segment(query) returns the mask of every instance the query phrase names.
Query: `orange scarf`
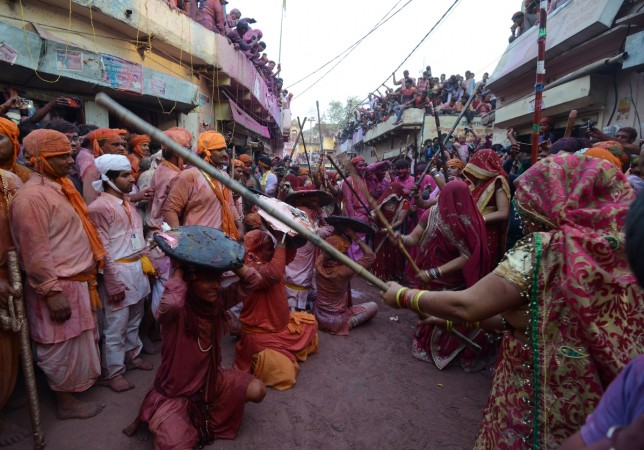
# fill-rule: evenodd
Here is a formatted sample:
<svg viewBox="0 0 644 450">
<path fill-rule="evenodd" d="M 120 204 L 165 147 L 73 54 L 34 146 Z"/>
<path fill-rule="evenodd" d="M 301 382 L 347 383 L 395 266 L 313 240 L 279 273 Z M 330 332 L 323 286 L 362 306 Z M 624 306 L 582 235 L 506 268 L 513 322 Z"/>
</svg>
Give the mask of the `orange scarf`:
<svg viewBox="0 0 644 450">
<path fill-rule="evenodd" d="M 15 173 L 16 160 L 18 156 L 20 151 L 19 134 L 19 130 L 17 126 L 11 121 L 7 119 L 0 117 L 0 132 L 6 135 L 12 142 L 14 150 L 12 162 L 2 167 L 4 169 Z"/>
<path fill-rule="evenodd" d="M 230 201 L 230 191 L 224 187 L 220 187 L 205 171 L 201 171 L 221 205 L 222 215 L 222 230 L 231 237 L 236 240 L 239 239 L 239 233 L 235 223 L 232 211 L 229 207 Z"/>
</svg>

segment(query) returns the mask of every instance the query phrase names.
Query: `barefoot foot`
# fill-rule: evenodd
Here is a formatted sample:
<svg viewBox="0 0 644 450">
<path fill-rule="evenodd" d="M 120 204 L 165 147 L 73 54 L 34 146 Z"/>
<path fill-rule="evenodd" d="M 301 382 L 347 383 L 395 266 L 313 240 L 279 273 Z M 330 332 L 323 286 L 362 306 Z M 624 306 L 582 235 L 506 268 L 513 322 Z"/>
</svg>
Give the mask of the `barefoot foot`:
<svg viewBox="0 0 644 450">
<path fill-rule="evenodd" d="M 122 375 L 118 375 L 108 380 L 101 380 L 99 385 L 110 387 L 113 391 L 118 393 L 133 389 L 135 386 L 131 383 L 124 377 Z"/>
<path fill-rule="evenodd" d="M 76 419 L 85 419 L 93 417 L 100 413 L 104 409 L 105 405 L 100 403 L 96 403 L 82 402 L 75 398 L 71 393 L 55 392 L 57 403 L 56 415 L 59 420 Z"/>
<path fill-rule="evenodd" d="M 126 369 L 129 370 L 133 370 L 135 369 L 149 371 L 153 369 L 153 365 L 151 362 L 143 360 L 142 358 L 138 357 L 126 363 Z"/>
<path fill-rule="evenodd" d="M 23 440 L 32 434 L 26 429 L 14 424 L 6 422 L 1 416 L 0 418 L 0 447 L 4 447 L 12 445 L 17 443 Z"/>
</svg>

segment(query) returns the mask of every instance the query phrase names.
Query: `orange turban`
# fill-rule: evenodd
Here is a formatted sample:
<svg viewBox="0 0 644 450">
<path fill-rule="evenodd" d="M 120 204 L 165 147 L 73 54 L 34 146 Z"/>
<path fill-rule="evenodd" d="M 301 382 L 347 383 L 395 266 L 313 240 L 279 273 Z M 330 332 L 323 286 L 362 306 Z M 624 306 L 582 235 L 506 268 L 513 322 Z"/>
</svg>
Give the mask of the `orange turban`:
<svg viewBox="0 0 644 450">
<path fill-rule="evenodd" d="M 622 168 L 622 161 L 616 156 L 609 151 L 605 149 L 597 147 L 592 147 L 582 154 L 602 159 L 603 159 L 611 163 L 617 167 L 621 170 Z"/>
<path fill-rule="evenodd" d="M 206 162 L 210 162 L 210 151 L 223 149 L 227 146 L 223 135 L 217 132 L 213 131 L 207 131 L 199 135 L 197 143 L 197 153 L 201 156 L 203 156 Z"/>
<path fill-rule="evenodd" d="M 121 139 L 121 132 L 122 130 L 106 128 L 100 128 L 90 132 L 87 136 L 87 138 L 92 144 L 93 152 L 95 157 L 101 156 L 104 153 L 101 148 L 98 141 L 102 140 L 111 139 Z"/>
<path fill-rule="evenodd" d="M 12 141 L 14 149 L 13 160 L 11 166 L 9 170 L 13 171 L 18 156 L 20 151 L 19 134 L 20 136 L 19 130 L 16 124 L 10 120 L 0 117 L 0 133 L 4 134 Z"/>
<path fill-rule="evenodd" d="M 360 162 L 365 162 L 365 159 L 361 156 L 357 156 L 352 159 L 351 160 L 351 164 L 355 165 L 356 164 Z"/>
<path fill-rule="evenodd" d="M 235 159 L 234 162 L 234 167 L 237 168 L 237 167 L 242 168 L 244 167 L 244 163 L 240 160 L 239 159 Z"/>
<path fill-rule="evenodd" d="M 342 253 L 346 253 L 350 246 L 351 246 L 351 242 L 347 238 L 337 235 L 331 235 L 325 239 L 326 242 Z"/>
<path fill-rule="evenodd" d="M 249 155 L 245 154 L 240 154 L 238 157 L 238 159 L 244 163 L 251 163 L 253 162 L 251 157 Z"/>
<path fill-rule="evenodd" d="M 165 134 L 176 142 L 184 147 L 189 148 L 191 145 L 193 138 L 192 134 L 184 128 L 178 127 L 173 127 L 163 132 Z"/>
<path fill-rule="evenodd" d="M 32 163 L 36 168 L 36 170 L 42 174 L 42 169 L 47 167 L 48 163 L 43 167 L 42 163 L 46 158 L 63 155 L 71 152 L 71 145 L 68 138 L 63 134 L 55 130 L 43 129 L 37 129 L 28 134 L 23 141 L 25 149 L 25 154 L 29 156 Z M 49 175 L 55 175 L 53 172 Z"/>
<path fill-rule="evenodd" d="M 462 170 L 466 167 L 465 166 L 461 160 L 457 158 L 455 158 L 448 160 L 447 163 L 446 163 L 448 167 L 453 166 L 457 167 Z"/>
<path fill-rule="evenodd" d="M 133 152 L 140 158 L 146 157 L 145 156 L 141 147 L 143 143 L 150 143 L 151 141 L 150 137 L 144 134 L 142 135 L 136 135 L 131 138 L 130 143 Z"/>
</svg>

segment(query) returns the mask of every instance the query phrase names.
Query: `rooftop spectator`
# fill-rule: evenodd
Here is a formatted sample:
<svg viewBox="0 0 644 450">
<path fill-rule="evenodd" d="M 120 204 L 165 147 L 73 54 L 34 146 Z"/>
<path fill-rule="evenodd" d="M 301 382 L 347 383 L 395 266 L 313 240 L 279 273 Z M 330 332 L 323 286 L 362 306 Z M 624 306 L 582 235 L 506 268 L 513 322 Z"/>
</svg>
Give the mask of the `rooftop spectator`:
<svg viewBox="0 0 644 450">
<path fill-rule="evenodd" d="M 223 35 L 225 34 L 225 14 L 223 6 L 224 4 L 229 3 L 225 0 L 202 0 L 198 2 L 198 9 L 195 18 L 195 20 L 207 29 Z"/>
</svg>

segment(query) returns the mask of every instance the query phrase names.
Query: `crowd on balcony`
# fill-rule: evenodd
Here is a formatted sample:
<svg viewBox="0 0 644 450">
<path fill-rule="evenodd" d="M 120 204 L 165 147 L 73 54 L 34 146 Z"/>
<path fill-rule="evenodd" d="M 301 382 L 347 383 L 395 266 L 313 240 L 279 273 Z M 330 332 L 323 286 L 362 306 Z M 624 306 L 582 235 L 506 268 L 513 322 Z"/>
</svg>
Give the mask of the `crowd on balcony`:
<svg viewBox="0 0 644 450">
<path fill-rule="evenodd" d="M 432 77 L 432 68 L 428 65 L 418 79 L 411 77 L 408 70 L 403 71 L 403 78 L 397 79 L 396 72 L 392 73 L 393 88 L 384 85 L 384 94 L 379 89 L 369 94 L 367 100 L 355 110 L 354 116 L 339 134 L 338 139 L 342 142 L 352 135 L 359 127 L 365 132 L 382 122 L 387 122 L 390 118 L 395 117 L 393 125 L 401 125 L 404 111 L 411 108 L 423 109 L 426 113 L 432 113 L 435 109 L 439 114 L 448 115 L 458 115 L 465 110 L 463 115 L 470 126 L 475 116 L 482 116 L 494 110 L 496 106 L 496 99 L 490 91 L 484 89 L 489 76 L 486 72 L 480 81 L 476 81 L 475 74 L 467 69 L 464 76 L 457 74 L 447 77 L 445 73 L 437 77 Z"/>
<path fill-rule="evenodd" d="M 190 16 L 197 22 L 209 30 L 226 37 L 231 45 L 237 50 L 243 53 L 253 64 L 266 83 L 269 89 L 274 95 L 279 106 L 288 109 L 293 95 L 283 89 L 283 79 L 279 77 L 281 70 L 280 64 L 270 60 L 266 52 L 267 44 L 262 40 L 263 34 L 259 28 L 252 29 L 251 24 L 257 23 L 254 18 L 246 17 L 242 18 L 242 12 L 236 8 L 226 11 L 227 0 L 198 0 L 194 8 L 189 0 L 164 0 L 170 7 L 178 10 Z"/>
<path fill-rule="evenodd" d="M 522 0 L 521 9 L 512 15 L 511 19 L 513 24 L 510 29 L 512 34 L 509 38 L 509 42 L 511 43 L 522 34 L 539 23 L 540 7 L 538 0 Z M 549 14 L 570 0 L 548 0 L 547 14 Z"/>
</svg>

